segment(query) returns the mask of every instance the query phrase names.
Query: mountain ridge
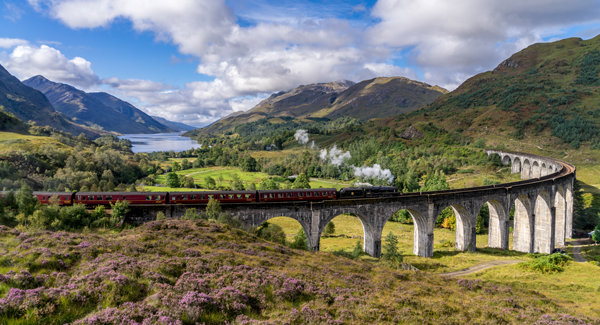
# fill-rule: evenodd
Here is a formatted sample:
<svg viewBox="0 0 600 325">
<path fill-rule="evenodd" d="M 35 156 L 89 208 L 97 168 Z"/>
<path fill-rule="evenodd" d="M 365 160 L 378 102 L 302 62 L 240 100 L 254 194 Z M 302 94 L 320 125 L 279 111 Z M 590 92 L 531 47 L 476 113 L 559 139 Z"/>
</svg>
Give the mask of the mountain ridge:
<svg viewBox="0 0 600 325">
<path fill-rule="evenodd" d="M 0 65 L 0 106 L 15 117 L 24 122 L 31 121 L 43 126 L 49 126 L 76 135 L 83 133 L 87 136 L 93 138 L 98 136 L 103 133 L 77 124 L 61 113 L 56 111 L 47 97 L 41 92 L 21 82 L 7 71 L 4 67 Z"/>
<path fill-rule="evenodd" d="M 171 121 L 161 117 L 155 116 L 149 116 L 153 119 L 159 123 L 175 131 L 189 131 L 195 129 L 197 128 L 183 123 Z"/>
<path fill-rule="evenodd" d="M 97 99 L 98 95 L 91 95 L 70 85 L 51 81 L 39 75 L 23 81 L 24 84 L 40 91 L 49 99 L 54 109 L 68 116 L 75 121 L 95 129 L 116 132 L 125 134 L 142 133 L 159 133 L 161 128 L 147 126 L 143 123 L 138 122 L 125 114 L 104 104 L 101 100 Z M 148 121 L 153 121 L 149 116 Z M 140 111 L 143 115 L 147 116 L 146 114 Z"/>
<path fill-rule="evenodd" d="M 364 121 L 374 118 L 379 118 L 411 112 L 430 103 L 448 91 L 438 86 L 432 86 L 428 84 L 403 77 L 378 77 L 356 83 L 346 80 L 306 85 L 301 85 L 287 92 L 282 91 L 273 94 L 246 112 L 233 114 L 218 121 L 205 128 L 194 130 L 199 134 L 210 134 L 230 132 L 238 125 L 249 122 L 253 122 L 265 118 L 293 118 L 303 120 L 310 118 L 324 118 L 333 119 L 343 116 L 349 116 Z"/>
</svg>

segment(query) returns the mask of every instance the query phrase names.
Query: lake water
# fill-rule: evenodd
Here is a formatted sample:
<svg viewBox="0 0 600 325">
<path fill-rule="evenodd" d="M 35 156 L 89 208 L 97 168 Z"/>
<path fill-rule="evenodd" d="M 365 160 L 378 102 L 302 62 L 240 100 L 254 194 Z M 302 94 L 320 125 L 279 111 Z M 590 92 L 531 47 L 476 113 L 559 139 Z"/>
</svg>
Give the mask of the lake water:
<svg viewBox="0 0 600 325">
<path fill-rule="evenodd" d="M 134 153 L 143 152 L 164 151 L 168 151 L 172 150 L 178 152 L 188 150 L 194 148 L 200 148 L 201 144 L 198 144 L 198 142 L 187 137 L 182 137 L 183 132 L 179 132 L 175 133 L 149 134 L 132 134 L 120 136 L 119 138 L 129 139 L 133 145 L 132 150 Z"/>
</svg>

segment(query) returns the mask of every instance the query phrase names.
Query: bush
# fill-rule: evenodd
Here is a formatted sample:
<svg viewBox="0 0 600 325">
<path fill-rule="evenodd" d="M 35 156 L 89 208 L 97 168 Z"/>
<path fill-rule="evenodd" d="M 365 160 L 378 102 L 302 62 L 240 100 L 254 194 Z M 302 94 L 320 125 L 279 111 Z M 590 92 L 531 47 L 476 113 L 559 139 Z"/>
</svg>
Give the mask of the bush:
<svg viewBox="0 0 600 325">
<path fill-rule="evenodd" d="M 296 236 L 295 235 L 294 239 L 289 245 L 290 248 L 304 250 L 308 250 L 308 248 L 307 239 L 303 229 L 300 229 Z"/>
<path fill-rule="evenodd" d="M 257 236 L 266 240 L 285 245 L 285 238 L 286 240 L 285 234 L 282 229 L 279 225 L 266 222 L 264 222 L 256 229 L 255 233 Z"/>
<path fill-rule="evenodd" d="M 360 256 L 367 255 L 364 251 L 360 240 L 358 240 L 352 252 L 348 252 L 343 250 L 337 250 L 332 252 L 334 255 L 339 256 L 345 257 L 351 259 L 356 259 L 360 257 Z"/>
<path fill-rule="evenodd" d="M 231 226 L 232 228 L 236 228 L 241 229 L 242 227 L 242 223 L 238 218 L 237 216 L 234 217 L 230 215 L 232 214 L 226 213 L 220 213 L 216 221 L 221 224 L 225 224 Z"/>
<path fill-rule="evenodd" d="M 206 210 L 206 215 L 207 213 L 209 219 L 217 219 L 222 210 L 219 201 L 214 199 L 210 199 L 207 205 Z"/>
<path fill-rule="evenodd" d="M 335 232 L 335 226 L 333 222 L 331 220 L 326 226 L 323 233 L 324 236 L 330 236 L 334 234 Z"/>
<path fill-rule="evenodd" d="M 543 274 L 558 273 L 563 271 L 568 262 L 572 260 L 570 256 L 557 253 L 549 255 L 534 255 L 535 259 L 531 260 L 531 261 L 519 263 L 519 266 L 524 269 L 535 271 Z"/>
<path fill-rule="evenodd" d="M 162 212 L 158 212 L 156 218 L 156 220 L 165 220 L 166 218 L 165 214 L 161 211 Z"/>
</svg>

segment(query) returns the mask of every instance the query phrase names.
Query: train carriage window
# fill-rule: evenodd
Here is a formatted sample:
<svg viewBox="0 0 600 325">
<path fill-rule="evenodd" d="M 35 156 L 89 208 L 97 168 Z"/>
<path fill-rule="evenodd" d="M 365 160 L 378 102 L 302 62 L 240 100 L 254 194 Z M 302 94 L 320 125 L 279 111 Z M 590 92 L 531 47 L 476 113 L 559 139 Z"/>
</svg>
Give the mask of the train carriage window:
<svg viewBox="0 0 600 325">
<path fill-rule="evenodd" d="M 93 200 L 93 196 L 88 196 L 88 200 L 91 200 L 89 201 Z"/>
<path fill-rule="evenodd" d="M 156 200 L 161 200 L 161 195 L 157 195 L 156 198 Z"/>
<path fill-rule="evenodd" d="M 277 193 L 277 197 L 279 198 L 282 198 L 282 193 Z"/>
<path fill-rule="evenodd" d="M 264 197 L 265 199 L 268 198 L 268 194 L 264 194 Z"/>
<path fill-rule="evenodd" d="M 108 195 L 107 197 L 106 195 L 106 200 L 108 201 L 112 201 L 112 196 Z"/>
<path fill-rule="evenodd" d="M 311 192 L 307 192 L 306 195 L 307 197 L 311 197 Z"/>
<path fill-rule="evenodd" d="M 214 196 L 212 195 L 208 195 L 209 200 L 210 199 L 213 199 Z"/>
<path fill-rule="evenodd" d="M 291 197 L 291 193 L 287 193 L 287 197 Z"/>
<path fill-rule="evenodd" d="M 187 195 L 183 195 L 182 198 L 182 200 L 188 200 L 188 196 Z"/>
<path fill-rule="evenodd" d="M 298 192 L 298 197 L 303 197 L 304 193 L 300 192 L 299 194 Z"/>
<path fill-rule="evenodd" d="M 152 200 L 152 197 L 150 196 L 146 196 L 146 201 L 148 201 Z"/>
<path fill-rule="evenodd" d="M 231 199 L 235 199 L 235 195 L 231 194 L 227 196 L 229 197 L 227 198 Z"/>
<path fill-rule="evenodd" d="M 293 193 L 293 197 L 298 197 L 298 193 Z"/>
<path fill-rule="evenodd" d="M 197 198 L 197 196 L 196 195 L 192 195 L 191 198 L 192 200 L 196 200 Z"/>
<path fill-rule="evenodd" d="M 205 197 L 204 195 L 200 195 L 199 197 L 202 201 L 203 199 L 204 201 Z"/>
<path fill-rule="evenodd" d="M 77 200 L 81 200 L 81 196 L 77 196 Z"/>
</svg>

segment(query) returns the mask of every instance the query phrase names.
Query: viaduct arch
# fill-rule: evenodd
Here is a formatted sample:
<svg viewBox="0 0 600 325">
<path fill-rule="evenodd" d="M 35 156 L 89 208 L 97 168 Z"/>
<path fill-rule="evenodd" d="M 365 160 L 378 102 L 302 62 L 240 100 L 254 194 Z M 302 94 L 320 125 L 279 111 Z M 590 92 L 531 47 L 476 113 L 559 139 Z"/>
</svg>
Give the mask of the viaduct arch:
<svg viewBox="0 0 600 325">
<path fill-rule="evenodd" d="M 305 231 L 310 249 L 319 250 L 321 234 L 329 221 L 341 214 L 352 213 L 360 219 L 364 230 L 364 251 L 375 257 L 380 257 L 383 227 L 390 217 L 399 210 L 406 209 L 414 219 L 414 254 L 424 257 L 433 257 L 434 228 L 437 217 L 448 206 L 452 207 L 457 218 L 456 247 L 461 250 L 476 250 L 476 218 L 482 206 L 487 203 L 490 213 L 489 247 L 509 249 L 509 212 L 515 204 L 513 249 L 522 252 L 551 253 L 555 247 L 564 245 L 566 238 L 571 238 L 573 214 L 573 183 L 576 177 L 574 165 L 554 159 L 530 154 L 495 150 L 486 150 L 487 155 L 498 154 L 503 164 L 511 164 L 511 173 L 520 173 L 523 181 L 470 188 L 428 192 L 406 193 L 399 197 L 332 200 L 317 202 L 289 202 L 222 204 L 222 209 L 236 216 L 247 226 L 256 226 L 274 217 L 285 216 L 297 220 Z M 169 218 L 179 217 L 185 214 L 186 209 L 199 206 L 174 205 L 132 206 L 128 221 L 137 224 L 155 220 L 157 212 L 162 211 Z"/>
</svg>

